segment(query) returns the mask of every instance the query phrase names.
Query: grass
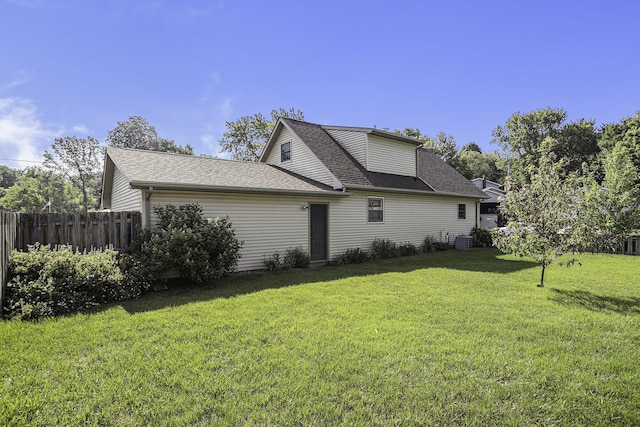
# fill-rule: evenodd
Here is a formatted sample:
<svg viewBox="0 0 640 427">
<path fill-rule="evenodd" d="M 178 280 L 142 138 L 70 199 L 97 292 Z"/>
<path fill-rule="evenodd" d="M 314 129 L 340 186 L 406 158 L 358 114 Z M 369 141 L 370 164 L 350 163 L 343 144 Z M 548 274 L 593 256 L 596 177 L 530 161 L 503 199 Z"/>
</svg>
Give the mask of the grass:
<svg viewBox="0 0 640 427">
<path fill-rule="evenodd" d="M 434 253 L 359 265 L 230 277 L 206 289 L 182 286 L 89 313 L 31 323 L 12 321 L 0 322 L 0 425 L 513 425 L 640 425 L 640 264 L 637 257 L 609 255 L 584 255 L 582 267 L 549 267 L 545 289 L 537 288 L 539 266 L 489 250 Z"/>
</svg>

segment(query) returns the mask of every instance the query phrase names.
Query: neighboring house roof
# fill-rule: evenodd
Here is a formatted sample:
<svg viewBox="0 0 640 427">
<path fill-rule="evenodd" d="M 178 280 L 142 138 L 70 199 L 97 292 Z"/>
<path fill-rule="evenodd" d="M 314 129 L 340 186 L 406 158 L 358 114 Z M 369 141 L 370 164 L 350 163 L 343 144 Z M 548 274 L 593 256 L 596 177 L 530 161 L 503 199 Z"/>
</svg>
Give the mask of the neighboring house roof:
<svg viewBox="0 0 640 427">
<path fill-rule="evenodd" d="M 453 195 L 461 195 L 482 198 L 487 197 L 458 172 L 435 155 L 420 154 L 430 152 L 424 149 L 418 149 L 418 177 L 368 171 L 325 130 L 328 129 L 338 129 L 359 131 L 378 135 L 398 140 L 420 146 L 422 142 L 409 138 L 371 128 L 351 128 L 332 126 L 326 126 L 285 118 L 280 120 L 305 143 L 314 154 L 347 189 L 367 187 L 426 192 Z M 272 134 L 271 141 L 275 141 L 276 137 Z"/>
<path fill-rule="evenodd" d="M 325 185 L 277 167 L 263 163 L 226 160 L 209 157 L 201 157 L 144 150 L 125 149 L 109 147 L 107 149 L 104 183 L 106 192 L 111 190 L 109 184 L 112 180 L 114 165 L 123 173 L 132 188 L 177 189 L 213 191 L 307 194 L 333 196 L 347 195 Z"/>
<path fill-rule="evenodd" d="M 497 189 L 501 190 L 503 187 L 503 185 L 493 181 L 480 177 L 471 180 L 472 183 L 482 190 L 484 185 L 485 188 L 490 188 Z"/>
</svg>

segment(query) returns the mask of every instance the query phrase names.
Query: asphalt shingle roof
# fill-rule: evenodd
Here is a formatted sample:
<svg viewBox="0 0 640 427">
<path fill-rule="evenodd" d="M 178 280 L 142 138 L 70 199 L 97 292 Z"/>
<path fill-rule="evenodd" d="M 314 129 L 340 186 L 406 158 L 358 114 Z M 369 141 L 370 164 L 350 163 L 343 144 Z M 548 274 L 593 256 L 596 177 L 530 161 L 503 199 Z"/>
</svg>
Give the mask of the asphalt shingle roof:
<svg viewBox="0 0 640 427">
<path fill-rule="evenodd" d="M 436 155 L 425 149 L 418 149 L 418 177 L 368 171 L 335 140 L 321 125 L 290 119 L 282 119 L 302 140 L 318 158 L 346 187 L 353 186 L 364 186 L 433 192 L 437 192 L 477 197 L 486 197 L 474 185 Z"/>
<path fill-rule="evenodd" d="M 107 154 L 119 170 L 125 175 L 132 186 L 141 186 L 152 185 L 160 188 L 164 186 L 207 189 L 225 188 L 230 189 L 287 192 L 311 192 L 336 193 L 330 187 L 265 163 L 226 160 L 188 155 L 108 147 Z"/>
<path fill-rule="evenodd" d="M 435 154 L 427 149 L 421 148 L 418 151 L 418 176 L 437 192 L 465 195 L 482 198 L 486 197 L 484 193 L 452 167 Z"/>
</svg>

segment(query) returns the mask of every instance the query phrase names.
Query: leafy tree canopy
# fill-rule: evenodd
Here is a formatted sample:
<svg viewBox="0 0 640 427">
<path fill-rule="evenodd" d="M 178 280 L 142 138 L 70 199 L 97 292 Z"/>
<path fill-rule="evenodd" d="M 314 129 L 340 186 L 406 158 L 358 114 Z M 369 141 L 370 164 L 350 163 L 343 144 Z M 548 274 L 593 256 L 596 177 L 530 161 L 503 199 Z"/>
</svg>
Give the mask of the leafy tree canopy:
<svg viewBox="0 0 640 427">
<path fill-rule="evenodd" d="M 598 135 L 594 126 L 596 122 L 582 119 L 576 122 L 566 123 L 568 113 L 563 109 L 555 109 L 550 107 L 545 109 L 539 109 L 526 114 L 516 112 L 509 118 L 504 126 L 499 126 L 492 131 L 493 143 L 497 143 L 510 160 L 510 167 L 512 178 L 516 183 L 523 184 L 530 182 L 531 167 L 537 166 L 541 153 L 542 142 L 548 139 L 550 144 L 554 144 L 550 148 L 558 159 L 564 159 L 564 167 L 570 171 L 581 171 L 584 163 L 597 165 L 597 155 L 600 149 L 597 143 Z"/>
<path fill-rule="evenodd" d="M 45 150 L 44 157 L 44 167 L 50 170 L 63 175 L 82 193 L 83 200 L 82 204 L 85 214 L 90 207 L 96 206 L 96 201 L 93 195 L 93 191 L 97 185 L 96 183 L 100 178 L 100 173 L 102 165 L 102 155 L 103 151 L 98 141 L 94 138 L 89 136 L 87 139 L 83 139 L 71 136 L 60 138 L 56 138 L 52 146 L 53 154 Z"/>
<path fill-rule="evenodd" d="M 235 121 L 227 121 L 226 126 L 227 130 L 219 141 L 222 152 L 231 153 L 231 157 L 236 160 L 253 161 L 257 161 L 275 125 L 279 118 L 287 118 L 299 120 L 304 120 L 304 115 L 302 111 L 292 108 L 288 111 L 281 108 L 280 109 L 271 111 L 270 120 L 260 113 L 249 116 L 243 116 Z"/>
<path fill-rule="evenodd" d="M 193 149 L 190 145 L 182 146 L 178 145 L 173 141 L 159 137 L 154 126 L 150 125 L 147 120 L 140 116 L 132 116 L 126 121 L 118 122 L 116 128 L 110 131 L 107 138 L 108 145 L 120 148 L 127 148 L 185 154 L 193 155 Z"/>
</svg>

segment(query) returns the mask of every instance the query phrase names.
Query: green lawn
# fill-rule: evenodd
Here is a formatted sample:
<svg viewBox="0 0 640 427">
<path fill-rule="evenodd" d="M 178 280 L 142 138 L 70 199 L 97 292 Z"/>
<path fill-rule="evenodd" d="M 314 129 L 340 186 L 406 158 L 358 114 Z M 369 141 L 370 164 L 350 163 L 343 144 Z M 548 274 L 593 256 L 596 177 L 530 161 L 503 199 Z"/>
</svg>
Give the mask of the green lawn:
<svg viewBox="0 0 640 427">
<path fill-rule="evenodd" d="M 0 425 L 433 425 L 640 425 L 640 257 L 584 254 L 582 266 L 548 268 L 545 288 L 538 288 L 539 266 L 489 249 L 434 253 L 355 266 L 333 267 L 291 272 L 234 276 L 205 289 L 183 286 L 89 313 L 31 323 L 12 321 L 0 322 Z"/>
</svg>

